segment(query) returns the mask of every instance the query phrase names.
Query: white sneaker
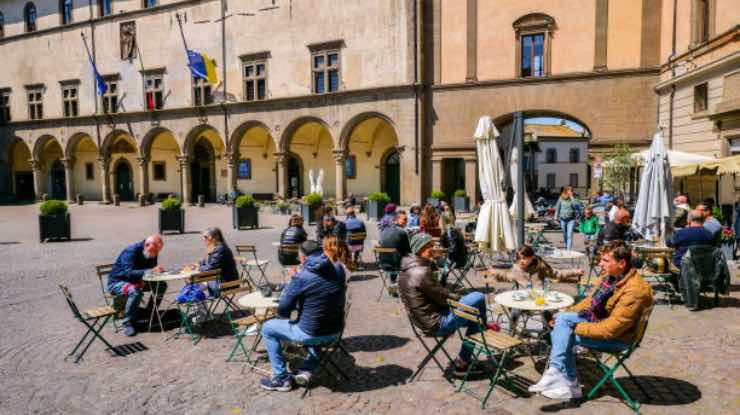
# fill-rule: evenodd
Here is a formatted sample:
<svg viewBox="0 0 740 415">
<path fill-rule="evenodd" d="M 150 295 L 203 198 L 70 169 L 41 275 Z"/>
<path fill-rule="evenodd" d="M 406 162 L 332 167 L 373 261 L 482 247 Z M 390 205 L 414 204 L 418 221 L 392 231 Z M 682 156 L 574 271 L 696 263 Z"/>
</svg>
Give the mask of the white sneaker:
<svg viewBox="0 0 740 415">
<path fill-rule="evenodd" d="M 253 336 L 257 335 L 258 331 L 258 325 L 256 324 L 252 324 L 254 325 L 249 326 L 245 332 L 245 336 Z"/>
<path fill-rule="evenodd" d="M 311 372 L 301 370 L 299 373 L 295 375 L 294 379 L 295 383 L 299 385 L 300 386 L 304 386 L 308 385 L 310 381 L 312 376 Z"/>
<path fill-rule="evenodd" d="M 537 393 L 541 392 L 546 389 L 547 389 L 561 378 L 565 378 L 563 374 L 557 369 L 553 367 L 549 367 L 545 372 L 539 382 L 529 387 L 528 391 L 532 393 Z"/>
<path fill-rule="evenodd" d="M 549 388 L 543 391 L 542 390 L 542 395 L 548 398 L 560 400 L 579 399 L 582 397 L 582 390 L 577 380 L 569 380 L 563 376 L 563 379 L 557 382 Z"/>
</svg>

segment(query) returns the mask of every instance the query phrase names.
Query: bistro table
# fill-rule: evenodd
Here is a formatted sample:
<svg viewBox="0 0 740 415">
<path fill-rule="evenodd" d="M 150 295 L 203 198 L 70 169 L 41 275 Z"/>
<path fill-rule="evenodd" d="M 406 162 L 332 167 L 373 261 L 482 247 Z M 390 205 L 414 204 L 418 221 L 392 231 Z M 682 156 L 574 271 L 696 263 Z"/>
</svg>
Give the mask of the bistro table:
<svg viewBox="0 0 740 415">
<path fill-rule="evenodd" d="M 164 333 L 164 328 L 162 322 L 161 315 L 164 314 L 160 310 L 156 300 L 156 296 L 159 292 L 160 283 L 189 279 L 199 272 L 194 270 L 182 270 L 175 272 L 153 273 L 146 273 L 142 279 L 148 284 L 150 291 L 155 297 L 152 309 L 150 316 L 148 329 L 151 331 L 154 316 L 156 316 L 161 332 Z M 162 293 L 163 296 L 166 293 Z"/>
<path fill-rule="evenodd" d="M 255 315 L 259 309 L 264 311 L 265 314 L 278 307 L 280 293 L 273 293 L 273 296 L 265 297 L 260 290 L 256 290 L 239 298 L 236 302 L 243 308 L 255 310 Z M 252 369 L 263 373 L 269 375 L 270 372 L 256 367 L 257 359 L 251 358 L 262 338 L 261 330 L 264 323 L 268 319 L 255 318 L 255 323 L 257 327 L 255 338 L 247 353 L 247 365 Z"/>
</svg>

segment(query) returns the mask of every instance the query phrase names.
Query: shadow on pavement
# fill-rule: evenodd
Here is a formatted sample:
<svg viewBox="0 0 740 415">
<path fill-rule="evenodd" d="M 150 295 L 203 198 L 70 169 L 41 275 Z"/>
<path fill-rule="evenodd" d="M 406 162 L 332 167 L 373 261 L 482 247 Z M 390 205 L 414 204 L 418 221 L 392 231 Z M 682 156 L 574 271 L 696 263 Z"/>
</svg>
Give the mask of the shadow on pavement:
<svg viewBox="0 0 740 415">
<path fill-rule="evenodd" d="M 133 342 L 135 343 L 130 343 L 114 346 L 112 350 L 116 355 L 123 357 L 127 357 L 127 356 L 149 350 L 145 345 L 140 342 Z"/>
<path fill-rule="evenodd" d="M 394 349 L 404 346 L 410 340 L 407 338 L 390 335 L 362 335 L 360 336 L 345 337 L 343 340 L 343 344 L 348 352 L 376 352 Z"/>
</svg>

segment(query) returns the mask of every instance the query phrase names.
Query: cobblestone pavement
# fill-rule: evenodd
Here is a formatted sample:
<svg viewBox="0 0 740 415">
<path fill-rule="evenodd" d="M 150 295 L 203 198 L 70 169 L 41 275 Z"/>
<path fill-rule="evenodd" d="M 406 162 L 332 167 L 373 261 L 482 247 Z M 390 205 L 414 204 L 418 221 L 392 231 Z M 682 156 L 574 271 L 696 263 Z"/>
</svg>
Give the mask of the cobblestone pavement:
<svg viewBox="0 0 740 415">
<path fill-rule="evenodd" d="M 93 265 L 112 261 L 126 244 L 152 233 L 156 227 L 156 207 L 71 206 L 73 242 L 39 244 L 35 206 L 0 207 L 0 315 L 4 316 L 0 344 L 0 414 L 173 414 L 386 414 L 442 413 L 447 414 L 536 414 L 549 411 L 567 414 L 630 414 L 613 390 L 577 409 L 538 396 L 522 397 L 498 388 L 484 411 L 472 396 L 456 392 L 431 365 L 418 383 L 404 383 L 422 356 L 423 349 L 413 337 L 399 303 L 390 299 L 375 301 L 381 282 L 370 273 L 358 273 L 352 280 L 353 305 L 346 334 L 347 346 L 354 359 L 340 362 L 351 375 L 351 381 L 338 384 L 326 376 L 307 398 L 301 399 L 301 390 L 285 393 L 267 393 L 258 388 L 259 375 L 245 370 L 243 363 L 224 361 L 234 342 L 229 335 L 206 338 L 195 347 L 188 339 L 168 340 L 161 333 L 143 333 L 130 340 L 108 328 L 103 332 L 114 345 L 134 343 L 141 351 L 122 357 L 112 357 L 96 343 L 78 365 L 63 360 L 83 332 L 65 304 L 56 284 L 68 285 L 82 308 L 101 305 L 102 300 Z M 656 306 L 645 340 L 628 363 L 651 395 L 648 400 L 630 385 L 629 389 L 643 402 L 643 414 L 727 414 L 740 412 L 740 328 L 738 292 L 733 292 L 718 308 L 692 313 L 681 307 Z M 257 243 L 259 252 L 273 261 L 269 272 L 274 280 L 278 279 L 274 242 L 288 217 L 263 214 L 261 230 L 232 232 L 229 209 L 219 206 L 186 209 L 186 235 L 167 235 L 159 263 L 174 268 L 201 258 L 204 248 L 197 232 L 210 225 L 221 226 L 229 243 Z M 540 378 L 528 358 L 518 358 L 518 373 L 533 382 Z M 592 385 L 596 371 L 584 362 L 579 362 L 581 382 Z M 573 292 L 573 286 L 559 286 L 562 290 Z M 376 239 L 372 229 L 368 239 Z M 484 381 L 473 383 L 483 388 Z"/>
</svg>

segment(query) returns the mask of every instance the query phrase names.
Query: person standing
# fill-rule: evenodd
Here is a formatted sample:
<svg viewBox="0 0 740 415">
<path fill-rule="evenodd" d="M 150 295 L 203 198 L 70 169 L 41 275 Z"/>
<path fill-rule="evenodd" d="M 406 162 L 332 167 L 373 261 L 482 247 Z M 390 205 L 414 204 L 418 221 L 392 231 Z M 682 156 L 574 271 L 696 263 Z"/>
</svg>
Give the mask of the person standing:
<svg viewBox="0 0 740 415">
<path fill-rule="evenodd" d="M 563 233 L 564 242 L 567 250 L 572 250 L 573 238 L 573 233 L 576 221 L 577 213 L 576 215 L 578 202 L 574 197 L 572 187 L 566 186 L 560 196 L 555 207 L 555 217 L 560 223 Z"/>
<path fill-rule="evenodd" d="M 601 228 L 598 217 L 594 215 L 591 207 L 587 207 L 584 212 L 584 216 L 580 219 L 579 224 L 579 232 L 583 234 L 586 241 L 595 241 L 599 232 Z"/>
</svg>

